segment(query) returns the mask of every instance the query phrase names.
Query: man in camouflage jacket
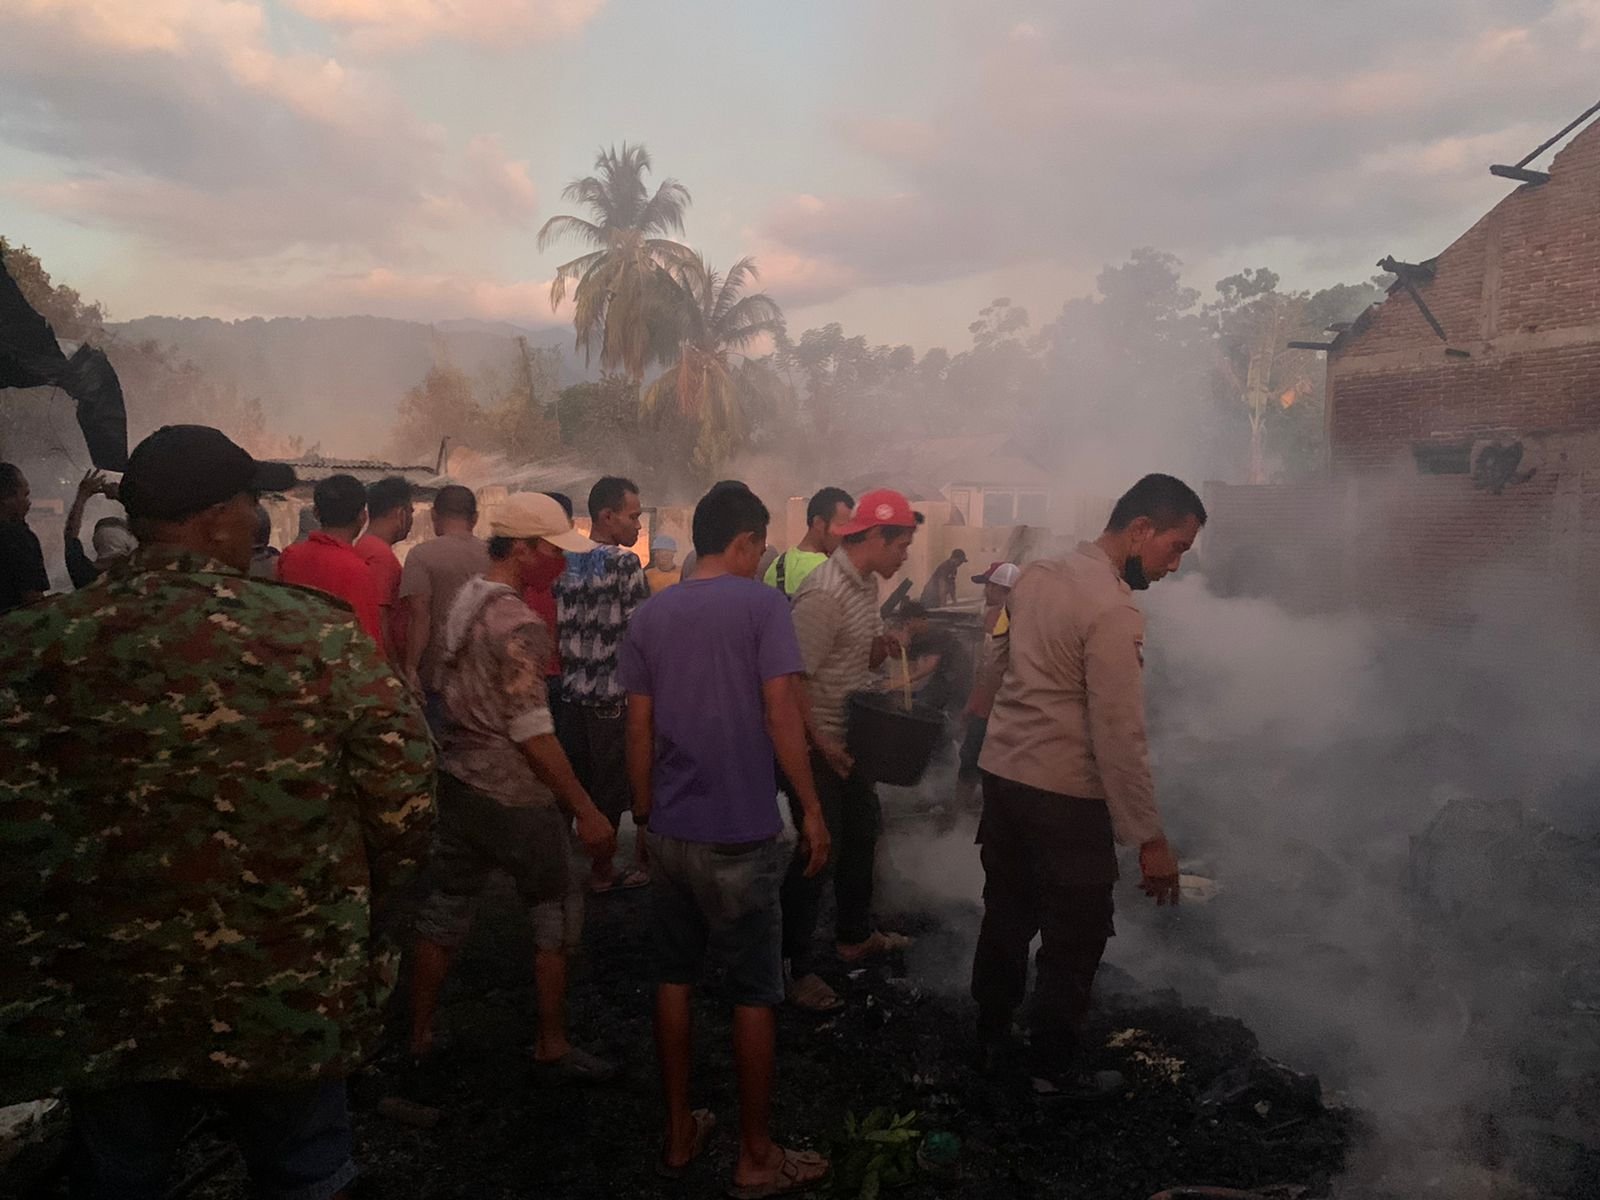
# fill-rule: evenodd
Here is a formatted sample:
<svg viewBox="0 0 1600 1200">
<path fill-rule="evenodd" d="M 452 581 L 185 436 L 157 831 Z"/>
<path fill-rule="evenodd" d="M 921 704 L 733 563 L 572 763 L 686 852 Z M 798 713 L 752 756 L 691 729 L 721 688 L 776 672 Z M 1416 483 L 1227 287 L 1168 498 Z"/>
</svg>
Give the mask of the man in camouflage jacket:
<svg viewBox="0 0 1600 1200">
<path fill-rule="evenodd" d="M 73 1196 L 157 1197 L 195 1101 L 210 1096 L 226 1109 L 259 1194 L 328 1200 L 354 1179 L 343 1078 L 371 1051 L 396 960 L 373 939 L 373 914 L 414 869 L 431 827 L 432 753 L 420 712 L 347 608 L 322 594 L 248 577 L 257 491 L 291 484 L 289 468 L 256 462 L 216 430 L 187 425 L 159 430 L 133 452 L 121 491 L 141 546 L 129 563 L 86 589 L 0 617 L 0 1104 L 67 1089 L 74 1115 Z"/>
</svg>

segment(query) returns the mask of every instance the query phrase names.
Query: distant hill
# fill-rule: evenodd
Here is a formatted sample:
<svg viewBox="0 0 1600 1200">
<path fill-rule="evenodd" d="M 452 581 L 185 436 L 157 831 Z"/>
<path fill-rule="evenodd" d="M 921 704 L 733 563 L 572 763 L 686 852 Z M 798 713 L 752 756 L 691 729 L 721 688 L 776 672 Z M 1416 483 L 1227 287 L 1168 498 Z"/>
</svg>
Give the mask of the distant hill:
<svg viewBox="0 0 1600 1200">
<path fill-rule="evenodd" d="M 428 324 L 376 317 L 215 319 L 152 316 L 106 326 L 117 336 L 135 343 L 151 340 L 172 348 L 208 375 L 235 384 L 243 397 L 259 397 L 272 433 L 298 437 L 332 455 L 369 455 L 383 452 L 399 401 L 437 362 L 448 361 L 476 378 L 482 371 L 504 372 L 513 361 L 515 336 L 525 335 L 531 348 L 556 348 L 562 355 L 561 386 L 599 377 L 573 351 L 571 329 L 523 328 L 509 323 L 459 320 Z"/>
</svg>

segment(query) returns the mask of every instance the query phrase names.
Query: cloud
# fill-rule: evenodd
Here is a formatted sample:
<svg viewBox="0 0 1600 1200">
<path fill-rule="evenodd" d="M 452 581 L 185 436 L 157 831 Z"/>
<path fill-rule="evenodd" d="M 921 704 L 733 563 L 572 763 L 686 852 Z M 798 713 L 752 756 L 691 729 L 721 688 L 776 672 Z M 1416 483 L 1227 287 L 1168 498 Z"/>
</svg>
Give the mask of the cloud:
<svg viewBox="0 0 1600 1200">
<path fill-rule="evenodd" d="M 760 288 L 787 307 L 799 307 L 854 290 L 864 282 L 865 276 L 859 269 L 831 258 L 824 258 L 802 255 L 775 244 L 758 242 L 754 256 L 761 272 Z"/>
<path fill-rule="evenodd" d="M 847 141 L 874 156 L 888 161 L 909 164 L 920 164 L 932 161 L 938 153 L 940 137 L 937 127 L 931 122 L 901 117 L 851 119 L 841 123 L 842 131 Z"/>
<path fill-rule="evenodd" d="M 356 47 L 379 52 L 413 48 L 427 42 L 450 40 L 491 47 L 560 39 L 580 32 L 602 8 L 605 0 L 289 0 L 294 8 L 310 18 L 348 31 Z"/>
<path fill-rule="evenodd" d="M 539 200 L 525 162 L 513 159 L 497 137 L 472 138 L 457 156 L 440 131 L 419 120 L 380 78 L 325 55 L 278 49 L 263 6 L 244 0 L 155 0 L 134 4 L 25 0 L 0 12 L 0 83 L 10 98 L 0 114 L 0 139 L 66 163 L 65 177 L 13 180 L 7 192 L 66 219 L 129 230 L 160 251 L 227 259 L 317 248 L 349 256 L 414 257 L 431 234 L 531 220 Z"/>
<path fill-rule="evenodd" d="M 886 115 L 856 114 L 838 124 L 840 140 L 889 181 L 881 190 L 794 196 L 776 202 L 754 226 L 764 259 L 802 263 L 811 301 L 861 288 L 967 278 L 981 271 L 1049 262 L 1077 272 L 1120 257 L 1135 245 L 1157 244 L 1191 257 L 1293 238 L 1304 261 L 1359 245 L 1361 261 L 1388 251 L 1432 255 L 1506 190 L 1487 175 L 1488 162 L 1514 160 L 1590 101 L 1592 59 L 1580 46 L 1600 33 L 1600 0 L 1571 0 L 1553 5 L 1494 0 L 1464 8 L 1452 0 L 1420 0 L 1401 17 L 1379 0 L 1336 6 L 1268 6 L 1243 25 L 1223 0 L 1176 5 L 1062 5 L 1047 9 L 1023 0 L 995 0 L 978 11 L 950 0 L 929 0 L 923 18 L 951 25 L 950 40 L 967 50 L 942 77 L 930 111 Z M 892 21 L 872 27 L 886 45 L 904 32 Z"/>
<path fill-rule="evenodd" d="M 538 191 L 529 174 L 529 164 L 523 160 L 511 160 L 498 136 L 479 135 L 470 140 L 464 152 L 464 193 L 475 197 L 481 206 L 500 215 L 506 222 L 515 223 L 530 220 L 538 210 Z"/>
<path fill-rule="evenodd" d="M 507 280 L 456 272 L 418 272 L 376 267 L 357 272 L 316 274 L 289 284 L 274 278 L 255 278 L 219 288 L 218 296 L 239 311 L 268 314 L 327 316 L 357 314 L 427 321 L 438 319 L 440 315 L 509 321 L 528 326 L 558 326 L 571 322 L 571 297 L 553 313 L 549 303 L 551 280 Z"/>
</svg>

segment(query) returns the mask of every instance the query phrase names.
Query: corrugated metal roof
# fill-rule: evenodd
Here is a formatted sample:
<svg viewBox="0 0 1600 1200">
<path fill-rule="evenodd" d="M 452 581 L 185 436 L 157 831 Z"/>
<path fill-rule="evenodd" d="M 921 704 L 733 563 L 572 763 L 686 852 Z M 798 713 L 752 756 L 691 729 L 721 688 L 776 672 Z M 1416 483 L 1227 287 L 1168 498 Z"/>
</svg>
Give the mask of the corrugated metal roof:
<svg viewBox="0 0 1600 1200">
<path fill-rule="evenodd" d="M 387 477 L 399 475 L 420 488 L 427 488 L 436 475 L 432 466 L 400 466 L 379 460 L 363 459 L 341 459 L 309 455 L 296 459 L 273 460 L 286 463 L 294 469 L 300 485 L 313 485 L 334 475 L 350 474 L 364 484 L 370 484 Z"/>
</svg>

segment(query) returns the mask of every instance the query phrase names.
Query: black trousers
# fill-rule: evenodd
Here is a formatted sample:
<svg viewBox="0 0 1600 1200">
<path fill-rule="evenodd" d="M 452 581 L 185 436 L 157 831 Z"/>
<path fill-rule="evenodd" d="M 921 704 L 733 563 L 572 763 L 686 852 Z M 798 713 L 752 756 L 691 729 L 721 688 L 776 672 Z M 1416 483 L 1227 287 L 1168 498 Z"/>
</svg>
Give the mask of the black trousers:
<svg viewBox="0 0 1600 1200">
<path fill-rule="evenodd" d="M 626 706 L 622 703 L 603 706 L 587 705 L 564 699 L 551 707 L 557 736 L 577 777 L 596 806 L 620 832 L 622 816 L 631 809 L 631 791 L 626 770 Z"/>
<path fill-rule="evenodd" d="M 1093 981 L 1107 941 L 1113 933 L 1113 888 L 1118 873 L 1110 816 L 1105 802 L 1053 793 L 983 773 L 984 810 L 978 836 L 985 875 L 984 912 L 970 990 L 979 1007 L 980 1033 L 998 1037 L 1008 1030 L 1027 989 L 1030 943 L 1039 934 L 1036 995 L 1031 1020 L 1033 1051 L 1044 1066 L 1068 1067 L 1077 1051 L 1088 1011 Z"/>
<path fill-rule="evenodd" d="M 797 850 L 782 886 L 783 952 L 797 978 L 814 970 L 814 937 L 825 884 L 832 878 L 837 910 L 835 932 L 837 941 L 850 946 L 865 941 L 872 931 L 871 917 L 876 849 L 881 823 L 881 807 L 873 782 L 857 776 L 842 780 L 819 753 L 811 752 L 811 763 L 816 790 L 833 847 L 827 868 L 811 879 L 804 876 L 806 861 Z M 791 812 L 798 830 L 802 814 L 785 779 L 779 783 L 790 797 Z"/>
</svg>

